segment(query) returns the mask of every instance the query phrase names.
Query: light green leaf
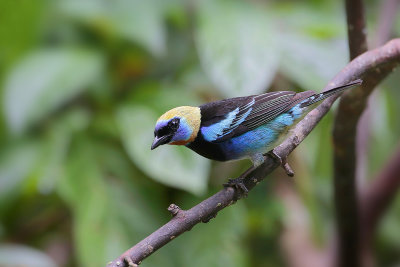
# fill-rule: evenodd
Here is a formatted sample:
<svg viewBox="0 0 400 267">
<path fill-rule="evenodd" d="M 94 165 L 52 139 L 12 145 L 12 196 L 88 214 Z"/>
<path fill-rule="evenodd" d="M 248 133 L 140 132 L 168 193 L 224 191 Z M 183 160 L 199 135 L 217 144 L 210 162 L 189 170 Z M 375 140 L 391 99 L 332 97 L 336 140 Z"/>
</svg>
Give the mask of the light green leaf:
<svg viewBox="0 0 400 267">
<path fill-rule="evenodd" d="M 282 73 L 303 88 L 308 90 L 322 88 L 332 77 L 344 67 L 348 60 L 348 48 L 343 36 L 345 36 L 345 21 L 342 10 L 337 5 L 333 6 L 328 3 L 323 4 L 316 7 L 311 4 L 294 4 L 287 5 L 279 3 L 274 16 L 279 23 L 281 29 L 280 34 L 276 36 L 280 47 L 282 56 L 280 68 Z"/>
<path fill-rule="evenodd" d="M 36 52 L 28 56 L 19 63 L 11 72 L 6 79 L 5 86 L 4 105 L 6 118 L 11 130 L 15 133 L 20 133 L 30 125 L 39 120 L 55 109 L 86 89 L 98 78 L 102 71 L 103 62 L 101 57 L 96 53 L 79 50 L 45 50 Z"/>
<path fill-rule="evenodd" d="M 107 240 L 106 232 L 108 231 L 107 213 L 113 210 L 109 204 L 110 198 L 107 192 L 107 186 L 100 166 L 96 164 L 95 154 L 90 145 L 86 144 L 81 141 L 73 149 L 65 167 L 66 171 L 65 175 L 58 183 L 58 190 L 60 195 L 70 207 L 73 213 L 74 225 L 74 231 L 76 251 L 79 260 L 82 266 L 104 266 L 108 256 L 105 247 Z"/>
<path fill-rule="evenodd" d="M 166 4 L 162 1 L 152 0 L 113 0 L 112 2 L 105 0 L 96 1 L 90 0 L 84 1 L 64 1 L 60 2 L 60 7 L 61 11 L 68 15 L 82 20 L 87 23 L 109 31 L 114 32 L 123 37 L 138 43 L 155 55 L 160 56 L 165 53 L 166 45 L 166 34 L 163 19 Z"/>
<path fill-rule="evenodd" d="M 64 112 L 62 116 L 59 116 L 57 121 L 53 123 L 45 135 L 42 152 L 40 156 L 32 178 L 37 180 L 36 185 L 38 191 L 43 194 L 48 194 L 52 192 L 57 182 L 63 175 L 65 171 L 64 168 L 64 162 L 68 155 L 68 152 L 73 134 L 86 128 L 89 122 L 89 115 L 82 109 L 75 109 Z"/>
<path fill-rule="evenodd" d="M 273 27 L 267 18 L 268 16 L 266 13 L 252 5 L 235 2 L 213 1 L 205 1 L 201 7 L 199 17 L 200 17 L 196 41 L 198 51 L 203 68 L 220 91 L 227 97 L 243 95 L 257 94 L 266 90 L 274 77 L 278 65 L 279 55 L 279 51 L 274 41 Z"/>
<path fill-rule="evenodd" d="M 347 59 L 346 45 L 345 45 L 344 41 L 337 41 L 335 42 L 317 39 L 294 33 L 281 33 L 279 38 L 280 46 L 282 53 L 281 68 L 283 73 L 300 86 L 308 90 L 317 90 L 319 86 L 321 88 L 337 73 L 346 65 Z"/>
<path fill-rule="evenodd" d="M 18 195 L 16 192 L 18 191 L 25 180 L 28 176 L 34 165 L 37 161 L 37 157 L 41 150 L 37 143 L 29 142 L 31 143 L 22 143 L 9 149 L 3 149 L 2 153 L 0 156 L 0 202 L 0 206 Z"/>
<path fill-rule="evenodd" d="M 117 113 L 116 117 L 121 133 L 124 145 L 131 158 L 141 170 L 154 179 L 167 185 L 186 190 L 195 194 L 202 194 L 206 189 L 209 167 L 209 160 L 203 158 L 184 147 L 174 146 L 163 146 L 151 152 L 150 147 L 152 142 L 155 122 L 157 119 L 157 114 L 147 107 L 138 105 L 132 105 L 120 108 Z"/>
<path fill-rule="evenodd" d="M 42 252 L 38 250 L 26 246 L 18 245 L 0 245 L 0 266 L 17 267 L 15 266 L 38 267 L 56 267 L 57 265 L 49 256 Z"/>
</svg>

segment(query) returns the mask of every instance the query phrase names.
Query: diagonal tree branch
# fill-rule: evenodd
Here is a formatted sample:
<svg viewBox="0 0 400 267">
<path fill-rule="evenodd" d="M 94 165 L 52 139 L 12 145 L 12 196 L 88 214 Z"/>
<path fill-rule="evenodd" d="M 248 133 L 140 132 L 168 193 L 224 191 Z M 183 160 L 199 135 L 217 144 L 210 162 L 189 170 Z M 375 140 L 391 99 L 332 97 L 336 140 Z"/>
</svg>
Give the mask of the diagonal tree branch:
<svg viewBox="0 0 400 267">
<path fill-rule="evenodd" d="M 333 132 L 334 152 L 334 193 L 338 238 L 337 247 L 337 266 L 349 266 L 356 267 L 360 265 L 359 248 L 359 219 L 357 198 L 356 175 L 356 145 L 357 127 L 358 121 L 365 107 L 369 94 L 376 84 L 365 80 L 363 85 L 349 92 L 344 94 L 340 101 L 338 111 L 335 117 Z M 365 27 L 364 8 L 362 0 L 345 0 L 348 31 L 348 42 L 350 54 L 350 60 L 367 51 L 366 31 Z"/>
<path fill-rule="evenodd" d="M 225 188 L 188 210 L 182 210 L 173 204 L 169 207 L 170 212 L 174 215 L 171 220 L 150 235 L 128 250 L 116 259 L 108 264 L 109 267 L 135 266 L 154 252 L 184 232 L 189 231 L 192 227 L 201 222 L 206 222 L 217 214 L 222 209 L 232 204 L 237 200 L 237 196 L 233 188 Z M 400 62 L 400 39 L 395 39 L 380 48 L 367 52 L 357 58 L 351 62 L 326 86 L 325 91 L 338 85 L 347 83 L 360 77 L 374 76 L 374 80 L 376 83 L 382 79 L 396 67 Z M 281 145 L 274 149 L 275 153 L 282 158 L 287 157 L 304 139 L 314 128 L 317 124 L 328 111 L 338 96 L 334 96 L 329 98 L 306 116 L 296 127 L 293 131 L 292 135 L 285 140 Z M 278 163 L 269 158 L 264 164 L 247 174 L 244 181 L 245 186 L 250 190 L 254 187 L 276 168 L 278 167 Z"/>
</svg>

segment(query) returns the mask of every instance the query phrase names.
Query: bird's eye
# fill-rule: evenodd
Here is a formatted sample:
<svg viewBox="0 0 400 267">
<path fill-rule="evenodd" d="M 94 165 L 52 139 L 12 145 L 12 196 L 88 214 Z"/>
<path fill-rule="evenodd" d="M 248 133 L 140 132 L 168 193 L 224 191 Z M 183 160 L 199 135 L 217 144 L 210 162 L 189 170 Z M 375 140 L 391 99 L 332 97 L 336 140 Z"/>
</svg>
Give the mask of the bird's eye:
<svg viewBox="0 0 400 267">
<path fill-rule="evenodd" d="M 176 118 L 172 119 L 169 123 L 170 127 L 174 129 L 176 129 L 178 127 L 179 123 L 179 119 Z"/>
</svg>

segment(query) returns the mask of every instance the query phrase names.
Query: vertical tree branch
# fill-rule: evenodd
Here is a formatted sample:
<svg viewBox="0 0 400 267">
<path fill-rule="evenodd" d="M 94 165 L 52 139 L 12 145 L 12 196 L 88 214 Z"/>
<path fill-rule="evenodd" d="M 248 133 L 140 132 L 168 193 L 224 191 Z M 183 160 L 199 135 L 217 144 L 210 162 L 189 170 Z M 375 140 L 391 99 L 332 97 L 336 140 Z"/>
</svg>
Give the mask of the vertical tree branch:
<svg viewBox="0 0 400 267">
<path fill-rule="evenodd" d="M 356 153 L 357 157 L 356 172 L 356 181 L 358 184 L 358 188 L 362 188 L 366 183 L 366 171 L 368 163 L 367 157 L 369 150 L 370 126 L 371 112 L 375 107 L 376 96 L 379 92 L 370 95 L 366 108 L 360 118 L 357 128 Z M 389 40 L 392 33 L 395 22 L 397 12 L 400 4 L 400 0 L 383 0 L 381 3 L 378 22 L 378 26 L 374 37 L 373 46 L 377 47 L 383 44 Z"/>
<path fill-rule="evenodd" d="M 350 55 L 350 61 L 367 50 L 366 31 L 365 27 L 364 8 L 362 0 L 346 0 L 346 10 L 348 33 L 348 40 Z"/>
<path fill-rule="evenodd" d="M 380 14 L 379 15 L 378 26 L 374 42 L 374 47 L 377 47 L 383 44 L 388 40 L 390 39 L 395 22 L 396 18 L 396 14 L 398 13 L 398 9 L 400 4 L 400 0 L 383 0 L 381 6 Z"/>
<path fill-rule="evenodd" d="M 356 167 L 356 141 L 357 125 L 359 118 L 365 107 L 369 93 L 376 85 L 367 80 L 362 87 L 356 88 L 345 94 L 341 98 L 337 115 L 335 118 L 333 134 L 334 148 L 334 193 L 338 236 L 337 261 L 338 266 L 349 266 L 356 267 L 360 265 L 359 248 L 359 224 L 355 175 Z M 362 0 L 346 0 L 346 10 L 348 30 L 348 39 L 350 55 L 351 60 L 367 50 L 367 46 L 365 28 L 364 9 Z"/>
<path fill-rule="evenodd" d="M 372 247 L 373 240 L 378 222 L 393 199 L 400 185 L 400 144 L 396 152 L 388 165 L 384 167 L 380 175 L 378 175 L 368 187 L 366 183 L 367 156 L 369 151 L 370 125 L 371 113 L 375 106 L 376 96 L 381 92 L 377 92 L 369 97 L 368 105 L 361 117 L 357 129 L 358 133 L 357 138 L 357 182 L 363 181 L 363 184 L 359 184 L 360 194 L 359 200 L 361 213 L 360 216 L 362 223 L 361 228 L 361 254 L 363 266 L 374 266 L 374 257 Z M 378 47 L 388 40 L 389 40 L 392 33 L 395 22 L 397 12 L 400 4 L 400 0 L 385 0 L 381 2 L 378 22 L 378 26 L 374 38 L 374 47 Z M 399 167 L 396 170 L 395 166 Z"/>
<path fill-rule="evenodd" d="M 394 153 L 382 170 L 366 189 L 361 192 L 360 199 L 360 204 L 361 218 L 363 222 L 362 229 L 362 244 L 365 266 L 372 266 L 373 264 L 370 256 L 372 248 L 372 243 L 377 225 L 385 212 L 387 210 L 399 189 L 400 185 L 400 143 L 399 143 Z"/>
</svg>

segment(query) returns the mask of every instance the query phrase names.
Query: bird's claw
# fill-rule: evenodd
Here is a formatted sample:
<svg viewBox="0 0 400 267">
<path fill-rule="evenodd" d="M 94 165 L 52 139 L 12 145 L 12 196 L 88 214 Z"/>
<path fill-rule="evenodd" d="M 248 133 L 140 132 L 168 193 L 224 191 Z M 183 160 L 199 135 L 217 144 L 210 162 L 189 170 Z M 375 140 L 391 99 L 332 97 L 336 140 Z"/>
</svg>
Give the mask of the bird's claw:
<svg viewBox="0 0 400 267">
<path fill-rule="evenodd" d="M 280 165 L 285 171 L 288 176 L 292 177 L 294 176 L 294 172 L 293 170 L 287 161 L 287 158 L 282 158 L 273 151 L 275 150 L 271 150 L 271 151 L 267 153 L 267 154 L 279 163 Z"/>
<path fill-rule="evenodd" d="M 246 198 L 248 195 L 249 190 L 246 187 L 244 183 L 244 179 L 240 177 L 239 178 L 231 179 L 228 180 L 228 182 L 223 184 L 224 187 L 233 187 L 236 191 L 237 199 L 239 199 L 243 197 Z"/>
</svg>

